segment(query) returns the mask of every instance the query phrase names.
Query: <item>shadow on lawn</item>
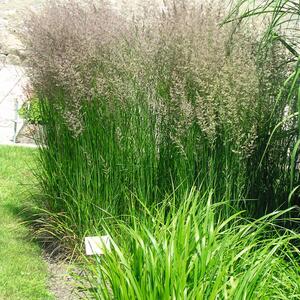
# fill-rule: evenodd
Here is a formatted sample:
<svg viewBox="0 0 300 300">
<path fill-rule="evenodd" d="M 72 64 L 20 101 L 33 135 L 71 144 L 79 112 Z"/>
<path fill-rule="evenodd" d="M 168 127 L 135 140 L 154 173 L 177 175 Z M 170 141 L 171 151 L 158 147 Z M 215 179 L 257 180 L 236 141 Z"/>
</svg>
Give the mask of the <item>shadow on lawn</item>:
<svg viewBox="0 0 300 300">
<path fill-rule="evenodd" d="M 44 230 L 42 230 L 44 221 L 41 216 L 41 211 L 35 206 L 32 203 L 36 202 L 36 197 L 30 196 L 30 198 L 25 196 L 24 203 L 20 205 L 11 203 L 8 203 L 3 206 L 6 211 L 10 214 L 16 217 L 19 223 L 27 227 L 28 231 L 26 235 L 21 239 L 28 240 L 36 244 L 42 249 L 45 256 L 50 258 L 54 260 L 59 260 L 66 259 L 66 256 L 62 247 L 56 239 Z"/>
<path fill-rule="evenodd" d="M 82 271 L 77 267 L 73 263 L 65 253 L 63 249 L 57 240 L 44 230 L 41 230 L 43 224 L 43 220 L 41 220 L 41 211 L 31 203 L 35 202 L 36 198 L 29 197 L 31 198 L 25 198 L 24 203 L 20 205 L 8 203 L 3 208 L 10 214 L 16 217 L 16 218 L 22 225 L 26 226 L 28 230 L 26 235 L 18 236 L 15 238 L 25 241 L 29 241 L 39 246 L 42 251 L 42 255 L 48 269 L 49 275 L 49 280 L 48 284 L 50 291 L 54 294 L 57 299 L 66 300 L 75 300 L 82 299 L 83 291 L 80 290 L 74 278 L 82 276 Z"/>
</svg>

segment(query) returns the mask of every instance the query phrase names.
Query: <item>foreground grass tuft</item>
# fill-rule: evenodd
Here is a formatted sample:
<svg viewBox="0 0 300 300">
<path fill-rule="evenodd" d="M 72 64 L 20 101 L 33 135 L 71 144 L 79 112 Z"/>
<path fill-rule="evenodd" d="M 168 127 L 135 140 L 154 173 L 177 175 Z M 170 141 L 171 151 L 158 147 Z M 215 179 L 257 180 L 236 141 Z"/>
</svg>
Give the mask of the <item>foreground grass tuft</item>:
<svg viewBox="0 0 300 300">
<path fill-rule="evenodd" d="M 136 218 L 135 213 L 132 214 L 133 226 L 129 226 L 119 222 L 115 232 L 112 252 L 108 252 L 102 257 L 97 257 L 90 265 L 90 271 L 88 279 L 93 287 L 92 294 L 93 299 L 152 300 L 187 299 L 194 300 L 213 299 L 300 299 L 300 277 L 299 250 L 292 245 L 300 236 L 292 231 L 284 231 L 275 225 L 285 212 L 276 212 L 254 221 L 243 219 L 243 212 L 238 212 L 225 219 L 220 217 L 220 211 L 227 203 L 212 204 L 213 193 L 208 193 L 202 197 L 192 190 L 183 200 L 179 210 L 170 203 L 170 199 L 164 202 L 163 208 L 149 210 L 143 218 Z"/>
<path fill-rule="evenodd" d="M 41 258 L 41 252 L 39 246 L 30 240 L 28 228 L 22 223 L 23 220 L 20 213 L 24 207 L 25 198 L 24 193 L 33 183 L 34 178 L 29 169 L 28 165 L 34 162 L 35 150 L 30 149 L 7 147 L 1 146 L 0 149 L 0 300 L 22 300 L 26 299 L 35 300 L 40 300 L 53 299 L 47 289 L 47 271 L 45 263 Z"/>
</svg>

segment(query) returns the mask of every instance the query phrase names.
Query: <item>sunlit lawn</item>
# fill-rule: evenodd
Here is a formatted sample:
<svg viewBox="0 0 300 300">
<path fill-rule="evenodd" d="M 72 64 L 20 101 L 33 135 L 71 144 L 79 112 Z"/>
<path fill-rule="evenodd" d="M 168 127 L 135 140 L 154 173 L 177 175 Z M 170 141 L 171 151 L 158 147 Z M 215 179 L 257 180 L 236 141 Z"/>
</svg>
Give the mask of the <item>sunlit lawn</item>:
<svg viewBox="0 0 300 300">
<path fill-rule="evenodd" d="M 1 146 L 0 149 L 0 299 L 10 299 L 14 300 L 21 299 L 23 300 L 28 299 L 32 300 L 37 299 L 53 299 L 47 289 L 47 270 L 46 265 L 41 256 L 41 251 L 38 245 L 30 239 L 29 229 L 22 223 L 23 219 L 20 213 L 26 204 L 25 201 L 28 201 L 27 193 L 33 182 L 33 178 L 29 166 L 33 164 L 35 150 L 22 148 L 8 147 Z"/>
</svg>

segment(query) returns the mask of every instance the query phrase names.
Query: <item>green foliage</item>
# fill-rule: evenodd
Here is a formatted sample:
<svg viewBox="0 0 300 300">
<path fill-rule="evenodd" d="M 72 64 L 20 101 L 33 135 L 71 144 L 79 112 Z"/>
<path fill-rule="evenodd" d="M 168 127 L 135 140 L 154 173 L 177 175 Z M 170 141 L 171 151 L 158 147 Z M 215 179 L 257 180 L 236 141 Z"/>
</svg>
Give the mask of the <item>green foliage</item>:
<svg viewBox="0 0 300 300">
<path fill-rule="evenodd" d="M 37 97 L 33 97 L 25 102 L 18 112 L 20 116 L 21 117 L 27 121 L 32 124 L 42 124 L 43 121 L 41 112 L 40 101 Z"/>
<path fill-rule="evenodd" d="M 286 107 L 286 111 L 275 127 L 276 131 L 281 127 L 284 126 L 290 130 L 294 130 L 295 134 L 290 137 L 292 144 L 289 151 L 291 152 L 289 164 L 289 168 L 284 171 L 290 176 L 289 205 L 293 203 L 298 204 L 300 199 L 298 191 L 299 187 L 299 167 L 298 163 L 299 155 L 300 121 L 299 123 L 300 95 L 300 37 L 299 32 L 300 15 L 299 2 L 288 0 L 269 0 L 265 1 L 245 0 L 234 1 L 232 10 L 223 23 L 237 22 L 246 21 L 250 18 L 257 18 L 267 16 L 267 23 L 259 50 L 260 55 L 265 55 L 274 44 L 278 43 L 282 44 L 286 51 L 290 53 L 290 59 L 283 64 L 292 71 L 284 75 L 284 79 L 281 83 L 283 88 L 277 96 L 278 99 L 284 98 Z M 275 144 L 273 134 L 269 140 L 268 145 Z M 295 121 L 290 122 L 291 118 Z"/>
<path fill-rule="evenodd" d="M 119 299 L 130 300 L 137 299 L 141 300 L 198 299 L 237 299 L 298 299 L 300 295 L 300 281 L 299 250 L 293 247 L 293 242 L 299 239 L 299 235 L 291 231 L 281 231 L 275 224 L 276 220 L 281 218 L 285 212 L 275 212 L 254 221 L 243 219 L 244 213 L 239 211 L 225 218 L 220 217 L 220 211 L 227 208 L 226 200 L 213 205 L 213 192 L 208 192 L 201 196 L 193 190 L 181 202 L 171 198 L 164 200 L 160 208 L 149 208 L 142 217 L 131 211 L 132 227 L 116 220 L 115 231 L 107 226 L 108 234 L 112 234 L 112 251 L 108 251 L 102 256 L 88 261 L 89 268 L 83 286 L 92 286 L 87 291 L 87 295 L 94 299 Z M 173 204 L 180 202 L 179 208 Z"/>
<path fill-rule="evenodd" d="M 295 135 L 296 119 L 291 119 L 289 131 L 282 125 L 272 134 L 273 129 L 282 119 L 286 103 L 286 90 L 282 90 L 282 97 L 277 97 L 284 77 L 289 71 L 281 66 L 286 57 L 280 45 L 273 45 L 265 55 L 257 55 L 258 41 L 255 34 L 247 28 L 241 27 L 232 34 L 234 27 L 218 27 L 225 13 L 217 6 L 169 5 L 167 15 L 149 13 L 148 18 L 155 17 L 155 22 L 144 23 L 122 20 L 111 11 L 78 6 L 69 4 L 49 4 L 44 14 L 34 17 L 28 24 L 27 42 L 32 73 L 31 79 L 39 98 L 44 122 L 42 146 L 39 151 L 40 159 L 39 179 L 46 199 L 45 206 L 49 212 L 49 220 L 45 220 L 45 226 L 56 236 L 81 238 L 110 214 L 121 216 L 127 215 L 133 205 L 141 206 L 135 199 L 139 199 L 148 206 L 175 192 L 178 199 L 182 199 L 186 191 L 195 185 L 199 192 L 213 188 L 217 199 L 225 197 L 232 200 L 232 206 L 245 208 L 257 217 L 288 204 L 290 162 L 288 158 Z M 112 19 L 116 22 L 101 24 L 106 20 Z M 94 21 L 86 23 L 87 19 Z"/>
<path fill-rule="evenodd" d="M 225 15 L 220 5 L 193 5 L 188 1 L 167 3 L 163 14 L 148 7 L 144 18 L 122 18 L 107 7 L 84 6 L 71 1 L 66 4 L 52 1 L 43 12 L 27 22 L 25 38 L 28 52 L 32 83 L 39 98 L 44 125 L 39 157 L 40 167 L 37 174 L 45 201 L 42 211 L 43 230 L 62 240 L 72 250 L 78 250 L 78 241 L 88 234 L 107 233 L 113 237 L 113 251 L 91 263 L 87 279 L 93 287 L 86 292 L 99 299 L 298 299 L 300 294 L 299 277 L 299 252 L 295 246 L 299 237 L 295 232 L 283 228 L 298 219 L 286 221 L 285 215 L 299 214 L 297 210 L 287 209 L 278 213 L 278 207 L 284 209 L 292 204 L 290 191 L 297 191 L 297 146 L 293 152 L 294 145 L 298 138 L 295 87 L 299 88 L 297 73 L 287 63 L 294 53 L 278 38 L 263 49 L 256 32 L 246 25 L 236 24 L 218 27 Z"/>
</svg>

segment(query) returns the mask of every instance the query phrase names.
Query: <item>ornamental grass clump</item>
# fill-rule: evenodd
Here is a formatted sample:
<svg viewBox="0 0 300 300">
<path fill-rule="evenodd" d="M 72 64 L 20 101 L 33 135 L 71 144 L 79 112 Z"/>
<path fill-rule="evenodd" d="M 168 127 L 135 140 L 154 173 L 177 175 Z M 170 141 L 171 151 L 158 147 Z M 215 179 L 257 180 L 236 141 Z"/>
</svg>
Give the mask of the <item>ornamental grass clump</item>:
<svg viewBox="0 0 300 300">
<path fill-rule="evenodd" d="M 289 55 L 289 59 L 284 61 L 283 64 L 288 71 L 283 74 L 285 79 L 282 83 L 283 88 L 277 96 L 278 99 L 283 97 L 285 105 L 284 113 L 281 121 L 274 126 L 272 132 L 277 134 L 278 128 L 285 128 L 283 135 L 286 139 L 288 137 L 293 145 L 289 146 L 288 157 L 288 161 L 289 167 L 284 167 L 278 176 L 283 173 L 288 174 L 289 180 L 289 194 L 288 201 L 289 205 L 294 204 L 299 204 L 299 195 L 298 191 L 299 185 L 299 133 L 300 124 L 299 120 L 300 98 L 300 37 L 299 33 L 300 17 L 299 2 L 290 0 L 272 0 L 264 1 L 242 0 L 233 1 L 233 7 L 223 23 L 236 23 L 240 24 L 251 19 L 263 18 L 267 20 L 260 43 L 259 51 L 260 55 L 267 57 L 269 52 L 268 49 L 279 43 Z M 274 140 L 271 133 L 270 141 L 274 146 Z M 281 158 L 277 156 L 277 159 L 285 160 L 286 156 L 281 156 Z M 283 147 L 280 143 L 276 147 Z M 285 189 L 281 185 L 280 189 Z"/>
<path fill-rule="evenodd" d="M 270 47 L 267 55 L 262 58 L 256 53 L 259 38 L 249 28 L 232 26 L 218 26 L 224 18 L 224 12 L 218 2 L 200 5 L 187 1 L 171 4 L 167 1 L 160 11 L 153 8 L 141 12 L 134 18 L 124 16 L 107 4 L 96 5 L 74 1 L 62 2 L 50 1 L 41 12 L 32 16 L 26 24 L 23 36 L 28 56 L 28 69 L 33 87 L 41 102 L 42 117 L 44 122 L 38 177 L 42 188 L 44 207 L 49 213 L 49 219 L 44 224 L 57 236 L 74 236 L 80 238 L 111 216 L 123 216 L 129 213 L 131 206 L 151 205 L 174 192 L 179 200 L 193 186 L 203 193 L 212 188 L 219 199 L 231 199 L 231 206 L 244 207 L 256 216 L 284 204 L 287 198 L 288 157 L 294 134 L 293 130 L 287 131 L 284 126 L 279 128 L 269 141 L 274 126 L 281 121 L 286 104 L 283 97 L 278 98 L 282 80 L 287 71 L 281 66 L 287 55 L 278 44 Z"/>
<path fill-rule="evenodd" d="M 254 221 L 244 219 L 244 212 L 237 212 L 225 218 L 220 218 L 220 210 L 225 209 L 228 204 L 226 199 L 215 204 L 213 191 L 209 191 L 201 196 L 192 189 L 177 206 L 175 199 L 169 198 L 165 200 L 159 208 L 155 207 L 148 208 L 142 219 L 132 210 L 133 226 L 129 226 L 125 223 L 116 221 L 114 233 L 108 227 L 112 240 L 111 251 L 107 251 L 103 256 L 98 256 L 87 261 L 85 276 L 81 277 L 82 283 L 88 298 L 95 299 L 137 299 L 141 300 L 200 299 L 298 299 L 300 295 L 300 283 L 299 250 L 292 245 L 299 239 L 299 235 L 291 231 L 285 230 L 275 225 L 276 221 L 281 218 L 285 212 L 277 211 Z"/>
</svg>

